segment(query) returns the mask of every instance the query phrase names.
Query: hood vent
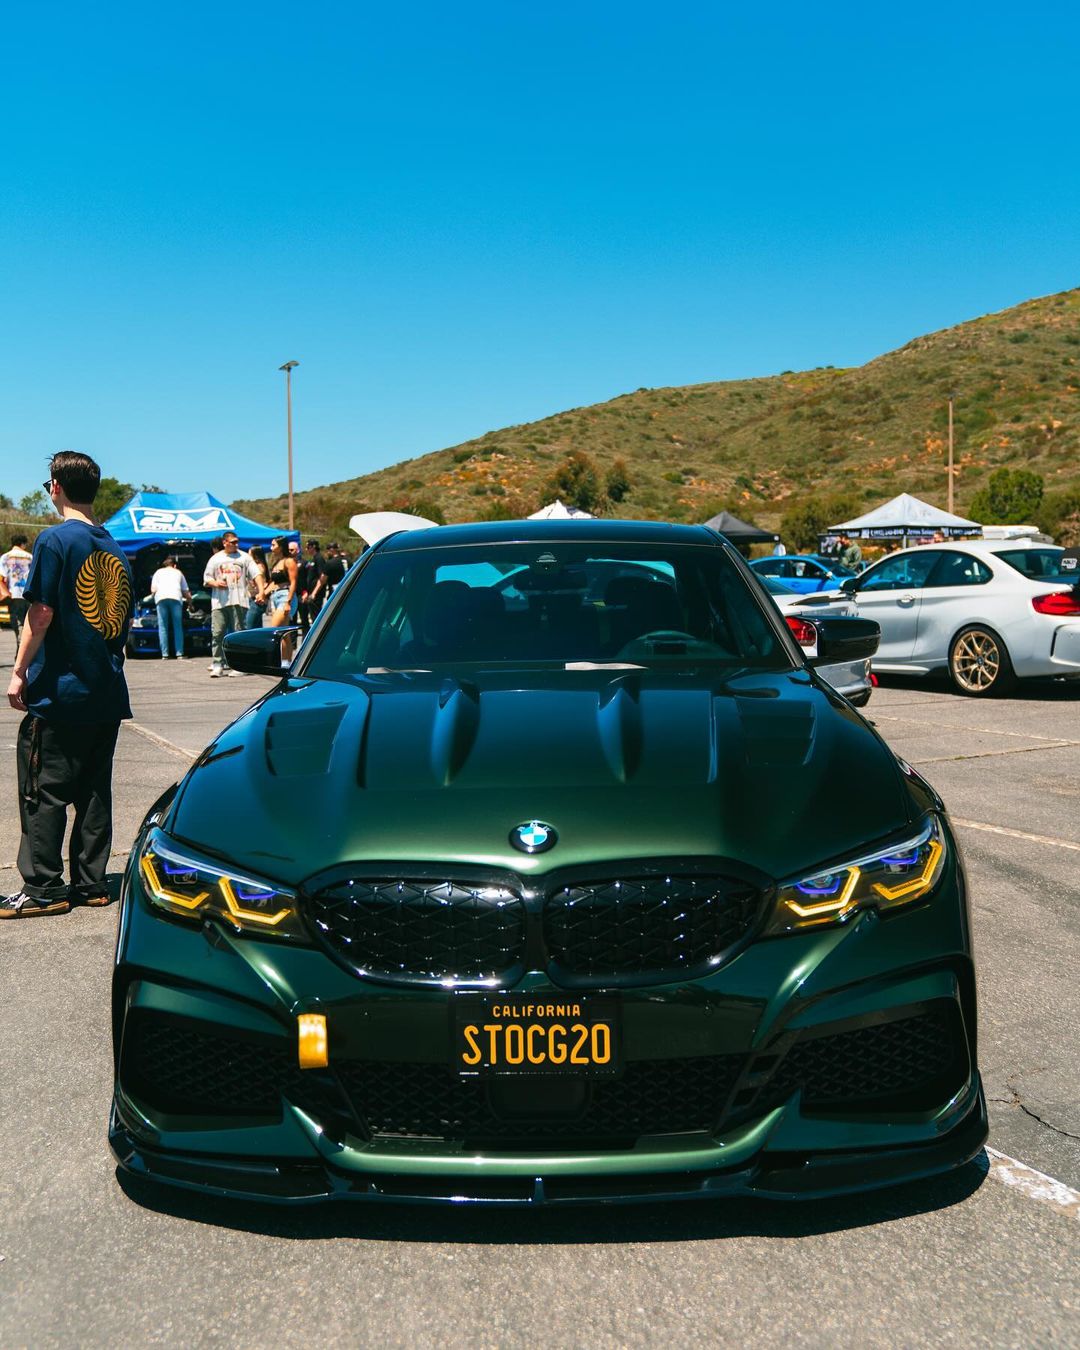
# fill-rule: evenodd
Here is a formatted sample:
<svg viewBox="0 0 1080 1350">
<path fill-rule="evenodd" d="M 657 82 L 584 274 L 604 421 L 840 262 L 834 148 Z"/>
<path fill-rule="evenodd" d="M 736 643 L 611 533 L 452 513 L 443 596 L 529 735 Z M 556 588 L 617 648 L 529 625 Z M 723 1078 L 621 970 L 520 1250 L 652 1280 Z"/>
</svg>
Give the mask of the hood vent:
<svg viewBox="0 0 1080 1350">
<path fill-rule="evenodd" d="M 319 775 L 327 773 L 335 739 L 346 710 L 344 703 L 270 714 L 266 724 L 265 748 L 270 774 L 283 777 Z"/>
</svg>

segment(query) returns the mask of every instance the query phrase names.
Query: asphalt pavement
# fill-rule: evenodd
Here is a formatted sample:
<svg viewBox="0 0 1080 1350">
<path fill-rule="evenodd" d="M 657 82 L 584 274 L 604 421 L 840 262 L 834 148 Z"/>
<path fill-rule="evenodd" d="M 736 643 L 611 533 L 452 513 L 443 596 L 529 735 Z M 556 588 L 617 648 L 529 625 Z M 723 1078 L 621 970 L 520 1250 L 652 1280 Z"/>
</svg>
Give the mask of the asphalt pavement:
<svg viewBox="0 0 1080 1350">
<path fill-rule="evenodd" d="M 991 1111 L 991 1151 L 968 1167 L 944 1178 L 840 1202 L 789 1205 L 744 1201 L 594 1210 L 509 1212 L 353 1207 L 284 1209 L 226 1203 L 119 1183 L 104 1136 L 111 1084 L 108 991 L 117 906 L 0 927 L 0 991 L 6 1018 L 0 1050 L 0 1347 L 95 1346 L 584 1345 L 1080 1345 L 1080 749 L 1080 692 L 1046 685 L 991 703 L 959 699 L 938 686 L 911 682 L 877 690 L 866 712 L 889 742 L 935 784 L 958 824 L 971 882 L 980 1000 L 980 1058 Z M 212 736 L 266 687 L 258 677 L 212 680 L 201 661 L 129 664 L 135 721 L 121 732 L 116 764 L 116 874 L 144 810 Z M 19 718 L 4 707 L 0 723 L 0 885 L 15 889 L 18 837 L 13 746 Z M 0 693 L 13 655 L 11 634 L 0 633 Z M 857 784 L 837 782 L 834 809 Z"/>
</svg>

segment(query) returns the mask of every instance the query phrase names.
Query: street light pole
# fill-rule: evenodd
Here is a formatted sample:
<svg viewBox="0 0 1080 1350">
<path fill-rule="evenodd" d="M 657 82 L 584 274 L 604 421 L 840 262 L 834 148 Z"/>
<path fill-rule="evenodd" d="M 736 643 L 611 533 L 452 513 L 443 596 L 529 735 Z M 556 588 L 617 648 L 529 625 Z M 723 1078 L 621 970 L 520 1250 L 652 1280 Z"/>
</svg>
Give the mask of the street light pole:
<svg viewBox="0 0 1080 1350">
<path fill-rule="evenodd" d="M 954 409 L 955 393 L 949 393 L 948 398 L 948 473 L 947 496 L 947 509 L 950 514 L 954 513 Z"/>
<path fill-rule="evenodd" d="M 293 372 L 300 363 L 296 360 L 286 360 L 285 365 L 277 368 L 285 371 L 285 424 L 288 429 L 289 443 L 289 529 L 296 529 L 296 518 L 293 511 Z M 948 424 L 952 427 L 952 421 Z"/>
</svg>

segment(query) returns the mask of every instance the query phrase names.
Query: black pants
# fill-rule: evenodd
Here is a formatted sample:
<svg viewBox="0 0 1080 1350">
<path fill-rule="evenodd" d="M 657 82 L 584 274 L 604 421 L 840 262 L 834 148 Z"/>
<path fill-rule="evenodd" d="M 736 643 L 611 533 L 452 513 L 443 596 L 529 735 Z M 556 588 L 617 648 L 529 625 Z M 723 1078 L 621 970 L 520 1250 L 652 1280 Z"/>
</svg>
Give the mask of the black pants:
<svg viewBox="0 0 1080 1350">
<path fill-rule="evenodd" d="M 119 728 L 119 723 L 61 726 L 27 715 L 20 725 L 17 747 L 17 769 L 22 836 L 17 860 L 25 894 L 42 900 L 66 897 L 69 887 L 64 883 L 62 851 L 69 805 L 76 813 L 69 845 L 70 886 L 87 897 L 106 894 L 105 876 L 112 842 L 112 764 Z"/>
<path fill-rule="evenodd" d="M 23 599 L 8 598 L 9 625 L 15 633 L 16 653 L 17 653 L 20 640 L 22 627 L 24 623 L 29 603 Z"/>
</svg>

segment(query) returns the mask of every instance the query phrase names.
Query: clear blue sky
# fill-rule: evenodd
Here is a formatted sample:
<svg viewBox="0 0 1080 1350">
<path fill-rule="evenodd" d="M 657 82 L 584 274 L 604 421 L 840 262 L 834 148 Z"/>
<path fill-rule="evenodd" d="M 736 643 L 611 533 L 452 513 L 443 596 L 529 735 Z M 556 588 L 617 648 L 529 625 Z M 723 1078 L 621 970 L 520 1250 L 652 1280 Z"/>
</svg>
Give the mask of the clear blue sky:
<svg viewBox="0 0 1080 1350">
<path fill-rule="evenodd" d="M 389 6 L 344 3 L 61 4 L 8 7 L 0 57 L 3 148 L 0 200 L 0 312 L 3 318 L 0 490 L 17 497 L 39 484 L 52 449 L 84 448 L 117 477 L 233 498 L 285 490 L 283 361 L 295 357 L 297 487 L 334 481 L 497 428 L 638 388 L 860 363 L 923 332 L 1080 283 L 1080 114 L 1076 97 L 1080 20 L 1076 4 L 798 4 L 478 3 Z"/>
</svg>

